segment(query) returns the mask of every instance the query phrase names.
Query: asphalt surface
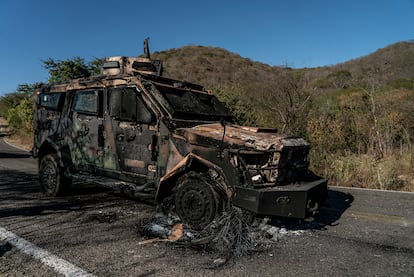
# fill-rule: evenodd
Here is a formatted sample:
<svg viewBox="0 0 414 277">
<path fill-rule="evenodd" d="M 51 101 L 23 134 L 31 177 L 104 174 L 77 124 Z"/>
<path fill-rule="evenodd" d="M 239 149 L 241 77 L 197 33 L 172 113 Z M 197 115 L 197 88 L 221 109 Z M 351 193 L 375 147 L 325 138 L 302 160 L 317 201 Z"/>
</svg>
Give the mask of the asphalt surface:
<svg viewBox="0 0 414 277">
<path fill-rule="evenodd" d="M 103 189 L 79 183 L 71 196 L 63 198 L 47 198 L 40 193 L 36 177 L 37 163 L 28 153 L 9 146 L 0 137 L 0 227 L 96 276 L 307 276 L 414 276 L 414 194 L 331 187 L 329 193 L 329 201 L 313 222 L 285 222 L 287 229 L 302 231 L 288 233 L 271 247 L 263 251 L 253 252 L 239 258 L 220 268 L 213 269 L 214 254 L 162 242 L 142 245 L 138 243 L 146 239 L 138 231 L 144 222 L 153 217 L 156 209 L 150 204 L 125 198 Z M 39 260 L 24 253 L 0 238 L 0 276 L 61 276 L 56 271 Z"/>
</svg>

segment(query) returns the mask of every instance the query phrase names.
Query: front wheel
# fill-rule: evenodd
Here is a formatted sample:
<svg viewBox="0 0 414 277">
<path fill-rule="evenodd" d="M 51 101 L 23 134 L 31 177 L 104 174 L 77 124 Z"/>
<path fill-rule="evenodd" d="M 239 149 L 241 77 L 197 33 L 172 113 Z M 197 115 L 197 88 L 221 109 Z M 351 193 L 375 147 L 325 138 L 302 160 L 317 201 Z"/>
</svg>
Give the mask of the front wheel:
<svg viewBox="0 0 414 277">
<path fill-rule="evenodd" d="M 58 159 L 56 154 L 49 154 L 44 156 L 41 161 L 39 167 L 39 177 L 40 187 L 43 193 L 48 196 L 60 196 L 64 195 L 68 193 L 71 187 L 71 180 L 64 176 L 64 172 L 62 168 L 58 165 Z"/>
<path fill-rule="evenodd" d="M 178 185 L 174 194 L 174 199 L 176 212 L 185 224 L 186 223 L 195 229 L 202 229 L 208 225 L 222 210 L 223 200 L 206 177 L 200 174 L 192 173 L 187 173 L 178 180 Z"/>
</svg>

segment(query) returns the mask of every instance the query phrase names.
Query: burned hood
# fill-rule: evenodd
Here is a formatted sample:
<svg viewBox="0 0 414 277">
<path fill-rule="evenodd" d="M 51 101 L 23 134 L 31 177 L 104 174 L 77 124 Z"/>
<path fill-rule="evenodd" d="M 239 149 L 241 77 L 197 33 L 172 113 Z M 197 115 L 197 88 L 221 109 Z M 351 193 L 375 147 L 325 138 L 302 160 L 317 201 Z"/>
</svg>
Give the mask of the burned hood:
<svg viewBox="0 0 414 277">
<path fill-rule="evenodd" d="M 285 135 L 277 133 L 275 129 L 241 126 L 229 124 L 225 126 L 225 134 L 223 138 L 224 127 L 218 123 L 213 124 L 206 124 L 200 125 L 190 128 L 180 128 L 175 130 L 176 134 L 185 138 L 188 143 L 198 145 L 214 147 L 220 147 L 222 140 L 224 145 L 231 148 L 249 148 L 257 150 L 280 150 L 286 146 L 310 146 L 304 139 Z"/>
</svg>

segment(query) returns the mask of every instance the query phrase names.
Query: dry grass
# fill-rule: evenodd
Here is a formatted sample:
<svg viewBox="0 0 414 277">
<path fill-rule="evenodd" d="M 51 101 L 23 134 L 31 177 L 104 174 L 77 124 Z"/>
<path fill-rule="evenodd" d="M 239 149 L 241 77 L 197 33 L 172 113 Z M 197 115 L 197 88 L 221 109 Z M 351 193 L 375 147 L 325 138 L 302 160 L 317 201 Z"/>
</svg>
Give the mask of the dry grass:
<svg viewBox="0 0 414 277">
<path fill-rule="evenodd" d="M 373 155 L 366 154 L 362 155 L 351 154 L 346 156 L 342 156 L 328 157 L 331 161 L 329 168 L 325 171 L 331 185 L 356 187 L 387 190 L 414 191 L 414 154 L 410 151 L 400 151 L 397 153 L 392 153 L 387 155 L 380 159 L 376 159 Z"/>
<path fill-rule="evenodd" d="M 32 149 L 33 145 L 33 136 L 29 134 L 22 132 L 18 131 L 14 131 L 16 132 L 12 132 L 9 136 L 7 136 L 6 140 L 13 145 L 17 146 L 26 150 L 29 151 Z"/>
</svg>

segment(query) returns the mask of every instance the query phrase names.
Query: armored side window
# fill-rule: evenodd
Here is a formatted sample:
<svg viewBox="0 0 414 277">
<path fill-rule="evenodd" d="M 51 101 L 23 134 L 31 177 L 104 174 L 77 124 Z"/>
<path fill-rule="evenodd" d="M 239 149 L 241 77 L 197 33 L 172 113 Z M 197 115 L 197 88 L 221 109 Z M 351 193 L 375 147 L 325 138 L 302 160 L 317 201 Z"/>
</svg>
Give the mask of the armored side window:
<svg viewBox="0 0 414 277">
<path fill-rule="evenodd" d="M 60 110 L 61 108 L 60 101 L 59 101 L 62 94 L 63 93 L 41 93 L 39 96 L 39 105 L 47 109 L 54 110 Z"/>
<path fill-rule="evenodd" d="M 149 124 L 153 121 L 153 117 L 151 113 L 148 109 L 139 95 L 137 93 L 139 92 L 134 88 L 122 87 L 120 88 L 113 88 L 109 90 L 109 100 L 110 114 L 115 118 L 126 121 L 130 121 Z"/>
<path fill-rule="evenodd" d="M 156 86 L 154 83 L 154 88 L 159 91 L 167 102 L 169 107 L 171 107 L 171 112 L 175 118 L 190 119 L 213 120 L 218 120 L 223 118 L 231 122 L 233 121 L 232 116 L 230 112 L 223 103 L 220 102 L 214 95 L 186 90 L 186 89 L 171 87 L 157 84 Z"/>
<path fill-rule="evenodd" d="M 72 110 L 77 112 L 91 114 L 98 114 L 98 91 L 78 91 L 75 96 Z"/>
</svg>

